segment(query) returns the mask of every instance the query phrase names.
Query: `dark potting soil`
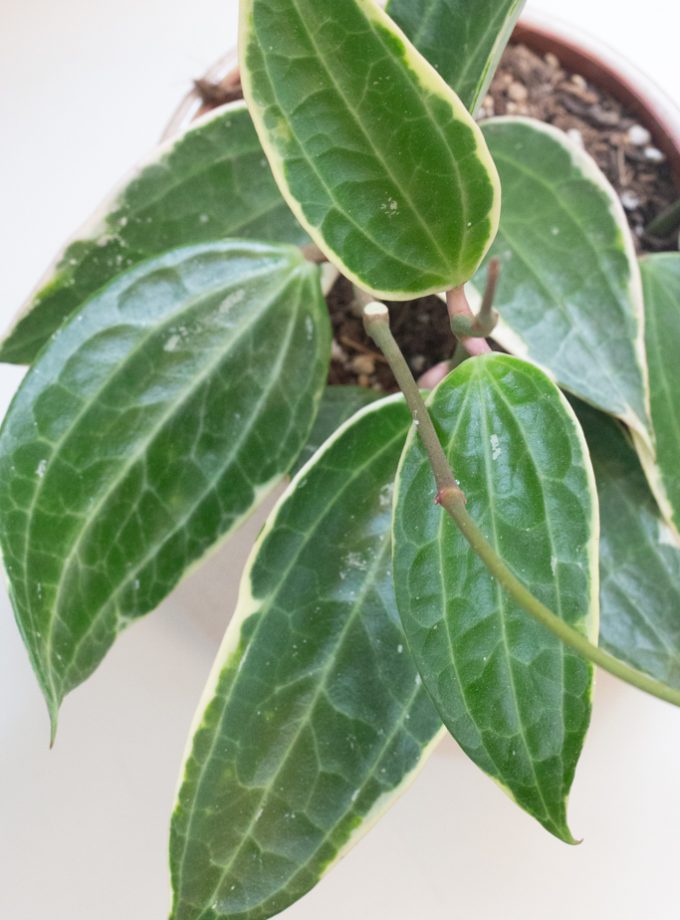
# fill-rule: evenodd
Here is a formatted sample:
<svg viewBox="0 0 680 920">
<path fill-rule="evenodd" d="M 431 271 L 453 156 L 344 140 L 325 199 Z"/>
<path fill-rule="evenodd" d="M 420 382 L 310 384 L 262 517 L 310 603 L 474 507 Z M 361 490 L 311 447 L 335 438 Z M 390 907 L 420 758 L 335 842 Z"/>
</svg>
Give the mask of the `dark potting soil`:
<svg viewBox="0 0 680 920">
<path fill-rule="evenodd" d="M 585 80 L 582 76 L 567 72 L 554 54 L 540 55 L 520 44 L 508 46 L 489 92 L 482 105 L 482 116 L 522 115 L 539 119 L 564 131 L 593 157 L 618 194 L 627 216 L 638 251 L 653 251 L 676 248 L 678 239 L 654 240 L 645 237 L 645 229 L 653 219 L 679 196 L 664 154 L 655 146 L 650 133 L 615 97 Z"/>
<path fill-rule="evenodd" d="M 655 251 L 677 248 L 677 238 L 661 240 L 647 238 L 644 228 L 679 196 L 663 153 L 655 147 L 649 131 L 611 94 L 563 68 L 554 53 L 540 55 L 520 43 L 508 46 L 482 107 L 481 116 L 522 115 L 539 119 L 563 130 L 593 157 L 621 199 L 638 251 Z M 352 285 L 341 276 L 327 297 L 334 335 L 329 384 L 357 384 L 388 392 L 396 389 L 394 379 L 384 359 L 364 332 L 360 306 L 355 301 Z M 451 335 L 446 307 L 438 297 L 432 296 L 408 302 L 389 303 L 393 331 L 416 377 L 435 364 L 451 357 L 455 343 Z M 222 85 L 197 80 L 196 87 L 208 108 L 242 97 L 239 85 L 228 78 Z"/>
</svg>

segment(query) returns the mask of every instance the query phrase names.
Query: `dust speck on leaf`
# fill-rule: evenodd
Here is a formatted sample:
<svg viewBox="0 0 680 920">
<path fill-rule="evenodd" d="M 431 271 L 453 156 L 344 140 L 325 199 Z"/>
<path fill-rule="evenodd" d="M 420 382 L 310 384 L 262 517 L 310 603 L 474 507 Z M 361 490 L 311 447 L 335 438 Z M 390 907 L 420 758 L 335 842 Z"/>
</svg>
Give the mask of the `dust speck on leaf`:
<svg viewBox="0 0 680 920">
<path fill-rule="evenodd" d="M 393 198 L 389 197 L 381 206 L 381 210 L 385 213 L 390 217 L 396 216 L 399 212 L 399 203 Z"/>
</svg>

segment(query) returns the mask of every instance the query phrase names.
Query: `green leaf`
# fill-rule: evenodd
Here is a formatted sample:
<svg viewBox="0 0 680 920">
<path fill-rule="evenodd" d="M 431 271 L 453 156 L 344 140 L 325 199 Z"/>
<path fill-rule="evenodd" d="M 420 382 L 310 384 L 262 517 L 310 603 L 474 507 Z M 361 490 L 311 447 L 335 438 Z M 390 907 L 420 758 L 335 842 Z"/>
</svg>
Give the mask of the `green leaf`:
<svg viewBox="0 0 680 920">
<path fill-rule="evenodd" d="M 650 383 L 650 407 L 654 446 L 652 451 L 646 442 L 635 438 L 640 456 L 651 487 L 665 516 L 678 536 L 680 532 L 680 376 L 678 370 L 680 359 L 680 253 L 661 253 L 643 258 L 640 262 L 644 289 L 645 327 L 645 341 Z"/>
<path fill-rule="evenodd" d="M 592 159 L 557 129 L 529 119 L 503 118 L 488 120 L 482 128 L 501 175 L 503 200 L 500 229 L 490 255 L 500 257 L 502 268 L 496 301 L 502 322 L 493 336 L 508 350 L 533 361 L 549 371 L 561 386 L 589 403 L 620 418 L 647 438 L 647 379 L 642 337 L 642 289 L 631 237 L 619 200 Z"/>
<path fill-rule="evenodd" d="M 30 364 L 41 347 L 64 320 L 90 296 L 126 268 L 178 246 L 231 237 L 304 245 L 309 240 L 280 196 L 244 103 L 236 103 L 217 110 L 178 137 L 160 147 L 125 180 L 59 255 L 0 346 L 0 361 Z"/>
<path fill-rule="evenodd" d="M 525 0 L 388 0 L 387 12 L 417 48 L 455 91 L 470 112 L 474 112 L 484 97 L 524 4 Z"/>
<path fill-rule="evenodd" d="M 474 553 L 450 518 L 434 503 L 434 480 L 420 440 L 410 433 L 397 478 L 394 527 L 394 579 L 399 611 L 416 664 L 447 728 L 471 758 L 547 829 L 567 842 L 573 842 L 566 819 L 566 802 L 590 716 L 593 667 L 518 608 Z M 444 448 L 467 499 L 467 509 L 503 561 L 539 599 L 576 628 L 597 641 L 597 503 L 585 443 L 572 411 L 558 390 L 539 369 L 511 356 L 492 355 L 465 362 L 434 390 L 428 402 Z"/>
<path fill-rule="evenodd" d="M 301 453 L 292 469 L 293 473 L 297 472 L 314 454 L 325 441 L 346 421 L 362 408 L 380 398 L 380 393 L 361 386 L 334 385 L 327 387 L 323 394 L 317 415 L 306 445 Z"/>
<path fill-rule="evenodd" d="M 171 864 L 175 898 L 172 920 L 225 920 L 237 917 L 264 920 L 301 897 L 372 824 L 410 780 L 439 736 L 441 725 L 406 649 L 393 594 L 390 560 L 390 515 L 393 478 L 409 422 L 409 413 L 400 397 L 391 397 L 364 410 L 345 424 L 299 474 L 268 520 L 242 579 L 238 605 L 206 688 L 172 823 Z"/>
<path fill-rule="evenodd" d="M 258 133 L 284 197 L 312 238 L 348 278 L 380 297 L 404 300 L 449 288 L 467 280 L 474 273 L 496 232 L 499 204 L 497 174 L 479 129 L 454 93 L 372 0 L 243 0 L 241 7 L 241 67 L 244 92 Z"/>
<path fill-rule="evenodd" d="M 62 697 L 92 672 L 122 628 L 158 604 L 194 562 L 236 526 L 284 473 L 305 443 L 323 387 L 329 361 L 329 320 L 319 287 L 318 270 L 291 247 L 229 241 L 178 249 L 132 269 L 97 294 L 56 335 L 26 375 L 0 431 L 0 540 L 17 620 L 54 720 Z"/>
<path fill-rule="evenodd" d="M 650 493 L 637 457 L 620 428 L 613 420 L 580 403 L 576 409 L 588 443 L 595 473 L 599 500 L 601 524 L 600 553 L 600 645 L 621 659 L 671 686 L 680 688 L 680 549 L 660 514 Z"/>
</svg>

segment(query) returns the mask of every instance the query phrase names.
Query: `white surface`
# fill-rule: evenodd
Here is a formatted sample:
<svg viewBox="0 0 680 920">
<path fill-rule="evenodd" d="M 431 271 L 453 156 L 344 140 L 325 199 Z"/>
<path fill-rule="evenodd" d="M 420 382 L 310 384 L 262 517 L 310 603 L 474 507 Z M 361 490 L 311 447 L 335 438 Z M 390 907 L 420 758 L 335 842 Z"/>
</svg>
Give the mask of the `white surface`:
<svg viewBox="0 0 680 920">
<path fill-rule="evenodd" d="M 192 713 L 215 651 L 220 625 L 232 608 L 239 567 L 257 527 L 253 521 L 246 532 L 154 614 L 125 634 L 96 675 L 65 702 L 56 750 L 47 753 L 48 720 L 3 594 L 0 610 L 0 917 L 10 920 L 156 920 L 167 915 L 166 832 L 179 763 Z M 524 816 L 450 744 L 436 753 L 415 785 L 388 816 L 313 893 L 284 914 L 292 920 L 387 918 L 416 920 L 454 916 L 482 920 L 594 918 L 629 920 L 678 918 L 676 826 L 680 817 L 680 713 L 602 678 L 591 731 L 572 795 L 572 825 L 586 840 L 577 849 L 560 845 Z M 0 320 L 3 328 L 65 237 L 85 218 L 112 183 L 152 146 L 188 82 L 234 41 L 236 0 L 116 0 L 0 0 L 0 250 L 2 257 Z M 678 14 L 666 0 L 624 5 L 606 0 L 571 0 L 568 17 L 629 55 L 680 101 L 680 59 L 677 53 Z M 0 408 L 3 412 L 21 374 L 14 368 L 0 367 Z M 561 0 L 542 0 L 529 6 L 565 15 Z"/>
</svg>

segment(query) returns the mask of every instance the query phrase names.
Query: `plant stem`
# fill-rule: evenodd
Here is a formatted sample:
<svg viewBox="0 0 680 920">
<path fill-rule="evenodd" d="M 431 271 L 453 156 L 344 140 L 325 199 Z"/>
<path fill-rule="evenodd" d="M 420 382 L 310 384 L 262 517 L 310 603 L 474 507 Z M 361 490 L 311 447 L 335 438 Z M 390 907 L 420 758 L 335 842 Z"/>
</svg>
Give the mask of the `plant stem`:
<svg viewBox="0 0 680 920">
<path fill-rule="evenodd" d="M 383 303 L 372 302 L 364 308 L 364 323 L 367 333 L 376 343 L 383 353 L 405 398 L 428 455 L 439 491 L 458 492 L 464 505 L 465 497 L 460 489 L 439 441 L 430 416 L 426 408 L 417 384 L 399 347 L 390 330 L 388 309 Z"/>
<path fill-rule="evenodd" d="M 488 267 L 486 283 L 481 305 L 475 320 L 475 325 L 477 330 L 477 334 L 485 337 L 490 336 L 497 324 L 499 317 L 497 311 L 493 307 L 498 282 L 500 274 L 500 263 L 499 258 L 495 257 L 490 260 Z"/>
<path fill-rule="evenodd" d="M 442 447 L 418 387 L 390 330 L 388 309 L 382 304 L 372 303 L 364 309 L 364 321 L 367 333 L 382 351 L 390 366 L 408 405 L 431 464 L 437 488 L 436 501 L 452 518 L 471 547 L 504 589 L 527 613 L 585 658 L 622 680 L 658 698 L 680 707 L 680 691 L 661 683 L 650 676 L 630 666 L 594 644 L 572 627 L 534 596 L 501 559 L 468 513 L 466 507 L 466 500 Z"/>
<path fill-rule="evenodd" d="M 488 353 L 491 349 L 485 340 L 493 331 L 498 321 L 498 314 L 493 305 L 500 269 L 500 262 L 496 257 L 489 261 L 486 284 L 479 312 L 475 315 L 469 305 L 463 285 L 452 289 L 446 294 L 451 329 L 457 340 L 456 347 L 451 363 L 452 370 L 468 357 Z"/>
<path fill-rule="evenodd" d="M 474 330 L 476 318 L 468 302 L 463 285 L 447 291 L 447 306 L 452 330 L 458 339 L 457 350 L 459 350 L 458 346 L 462 346 L 467 356 L 477 356 L 491 352 L 490 347 L 483 336 L 479 336 Z"/>
<path fill-rule="evenodd" d="M 326 256 L 316 244 L 311 243 L 301 248 L 301 251 L 303 256 L 306 260 L 314 263 L 321 264 L 329 261 Z"/>
</svg>

